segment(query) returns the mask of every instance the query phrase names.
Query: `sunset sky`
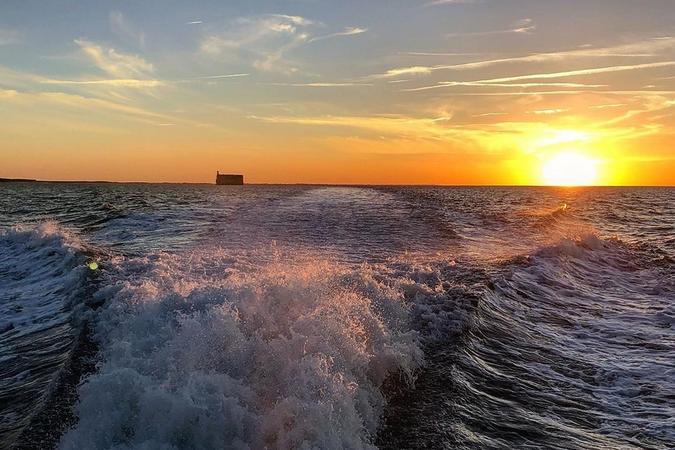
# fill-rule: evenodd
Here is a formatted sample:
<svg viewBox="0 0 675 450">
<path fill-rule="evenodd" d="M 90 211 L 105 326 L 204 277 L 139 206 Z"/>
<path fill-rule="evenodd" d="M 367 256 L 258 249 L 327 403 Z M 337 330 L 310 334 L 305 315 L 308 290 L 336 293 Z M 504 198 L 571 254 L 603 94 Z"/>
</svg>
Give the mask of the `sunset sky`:
<svg viewBox="0 0 675 450">
<path fill-rule="evenodd" d="M 675 185 L 675 3 L 671 0 L 402 0 L 170 1 L 61 1 L 3 0 L 0 6 L 0 177 L 78 180 L 212 182 L 217 170 L 244 173 L 248 182 L 434 184 L 541 184 L 556 181 L 556 171 L 593 170 L 592 184 Z"/>
</svg>

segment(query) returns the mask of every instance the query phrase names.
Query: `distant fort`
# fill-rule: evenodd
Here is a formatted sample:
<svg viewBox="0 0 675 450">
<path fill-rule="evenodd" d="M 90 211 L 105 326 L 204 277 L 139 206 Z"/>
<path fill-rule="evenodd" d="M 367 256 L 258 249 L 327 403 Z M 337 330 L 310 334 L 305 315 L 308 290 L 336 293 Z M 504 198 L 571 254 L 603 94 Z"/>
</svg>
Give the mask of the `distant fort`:
<svg viewBox="0 0 675 450">
<path fill-rule="evenodd" d="M 218 171 L 217 173 L 216 182 L 217 185 L 244 185 L 244 176 L 236 174 L 222 174 Z"/>
</svg>

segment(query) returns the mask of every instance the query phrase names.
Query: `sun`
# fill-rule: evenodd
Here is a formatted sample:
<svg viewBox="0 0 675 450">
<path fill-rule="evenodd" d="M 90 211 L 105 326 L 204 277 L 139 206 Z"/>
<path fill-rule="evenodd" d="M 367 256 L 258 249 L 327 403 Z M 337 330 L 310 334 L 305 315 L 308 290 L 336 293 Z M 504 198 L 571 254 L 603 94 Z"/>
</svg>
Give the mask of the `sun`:
<svg viewBox="0 0 675 450">
<path fill-rule="evenodd" d="M 555 186 L 587 186 L 596 184 L 598 179 L 597 162 L 589 156 L 576 152 L 562 152 L 554 155 L 543 164 L 542 169 L 542 177 L 546 185 Z"/>
</svg>

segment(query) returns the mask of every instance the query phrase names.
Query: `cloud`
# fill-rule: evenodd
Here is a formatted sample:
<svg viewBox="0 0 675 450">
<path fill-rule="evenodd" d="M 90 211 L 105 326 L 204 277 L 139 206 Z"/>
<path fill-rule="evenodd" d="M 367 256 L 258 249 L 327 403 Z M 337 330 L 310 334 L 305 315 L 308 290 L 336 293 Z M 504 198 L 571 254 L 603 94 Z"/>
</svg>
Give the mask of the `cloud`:
<svg viewBox="0 0 675 450">
<path fill-rule="evenodd" d="M 539 79 L 547 79 L 564 78 L 578 76 L 627 71 L 640 70 L 675 66 L 675 61 L 660 62 L 641 64 L 602 67 L 598 68 L 592 68 L 569 71 L 549 73 L 539 73 L 517 76 L 480 80 L 477 82 L 486 83 L 503 83 L 517 81 Z"/>
<path fill-rule="evenodd" d="M 275 14 L 271 16 L 287 20 L 296 25 L 303 26 L 315 25 L 316 22 L 300 16 L 287 15 L 281 14 Z"/>
<path fill-rule="evenodd" d="M 50 79 L 48 80 L 43 80 L 42 83 L 45 84 L 72 85 L 99 85 L 121 87 L 150 88 L 162 86 L 166 84 L 159 80 L 121 79 L 106 79 L 84 80 L 54 80 Z"/>
<path fill-rule="evenodd" d="M 383 137 L 423 141 L 454 142 L 463 146 L 469 142 L 480 143 L 480 148 L 487 151 L 509 148 L 523 148 L 532 145 L 533 136 L 542 136 L 540 142 L 551 143 L 569 142 L 577 140 L 590 138 L 592 132 L 572 131 L 562 132 L 541 122 L 511 122 L 507 121 L 487 123 L 455 123 L 452 118 L 446 116 L 438 117 L 412 117 L 400 115 L 382 116 L 249 116 L 250 119 L 272 124 L 342 128 L 351 128 L 366 131 L 379 140 Z M 601 133 L 607 137 L 623 135 L 634 135 L 635 129 L 629 128 L 603 129 Z M 505 115 L 501 112 L 489 112 L 472 116 L 480 118 L 497 117 Z M 551 110 L 551 114 L 562 112 Z"/>
<path fill-rule="evenodd" d="M 563 113 L 569 111 L 569 109 L 555 108 L 557 109 L 548 109 L 530 111 L 534 114 L 537 115 L 554 115 Z"/>
<path fill-rule="evenodd" d="M 605 84 L 564 83 L 548 82 L 514 83 L 502 83 L 482 81 L 469 81 L 463 82 L 440 82 L 436 85 L 423 87 L 405 89 L 404 92 L 412 92 L 428 90 L 443 87 L 489 87 L 493 88 L 498 87 L 516 89 L 545 88 L 563 88 L 586 89 L 595 89 L 609 87 Z M 558 91 L 562 92 L 566 91 Z"/>
<path fill-rule="evenodd" d="M 21 72 L 0 66 L 0 77 L 6 84 L 10 85 L 15 89 L 28 92 L 39 91 L 50 85 L 93 87 L 97 86 L 143 88 L 152 88 L 162 86 L 168 83 L 152 78 L 145 79 L 131 78 L 92 78 L 70 79 L 55 79 L 27 72 Z M 98 95 L 103 91 L 97 90 Z M 90 95 L 93 91 L 88 89 Z"/>
<path fill-rule="evenodd" d="M 481 69 L 506 64 L 529 63 L 560 62 L 573 59 L 597 58 L 601 57 L 610 58 L 641 58 L 657 56 L 659 52 L 675 48 L 675 38 L 669 38 L 650 39 L 627 44 L 596 48 L 588 47 L 565 51 L 541 53 L 505 58 L 492 59 L 458 64 L 429 66 L 414 66 L 416 74 L 430 74 L 436 71 L 457 71 Z M 408 67 L 403 67 L 389 70 L 383 74 L 372 75 L 376 78 L 394 77 L 400 74 L 404 74 Z M 432 53 L 409 53 L 413 55 L 435 55 Z"/>
<path fill-rule="evenodd" d="M 285 54 L 308 40 L 308 35 L 303 33 L 296 36 L 289 42 L 283 45 L 275 50 L 262 54 L 253 62 L 253 66 L 257 69 L 264 71 L 278 71 L 288 73 L 298 72 L 296 67 L 290 65 L 285 59 Z"/>
<path fill-rule="evenodd" d="M 391 69 L 384 73 L 380 74 L 372 75 L 371 78 L 393 78 L 398 77 L 404 75 L 427 75 L 431 73 L 434 69 L 430 67 L 420 66 L 412 66 L 410 67 L 406 67 Z"/>
<path fill-rule="evenodd" d="M 64 80 L 52 79 L 25 72 L 19 72 L 0 66 L 0 77 L 6 82 L 14 85 L 12 89 L 0 89 L 0 98 L 13 102 L 18 105 L 34 106 L 53 105 L 57 104 L 71 108 L 81 109 L 87 113 L 84 120 L 92 113 L 104 112 L 117 113 L 122 117 L 154 124 L 158 121 L 162 123 L 178 123 L 195 126 L 213 126 L 182 117 L 177 117 L 148 109 L 133 96 L 122 95 L 117 91 L 103 88 L 119 87 L 132 88 L 153 88 L 170 84 L 164 81 L 149 79 L 98 79 Z M 60 86 L 74 88 L 67 91 L 56 90 Z"/>
<path fill-rule="evenodd" d="M 210 31 L 203 38 L 200 44 L 200 50 L 201 54 L 212 57 L 226 57 L 233 61 L 243 62 L 263 71 L 276 71 L 288 73 L 296 71 L 292 63 L 286 60 L 286 55 L 295 48 L 309 41 L 311 37 L 309 29 L 319 23 L 299 16 L 276 14 L 259 16 L 239 18 L 233 21 L 222 31 Z"/>
<path fill-rule="evenodd" d="M 224 31 L 212 33 L 204 37 L 201 43 L 200 48 L 203 53 L 214 55 L 219 55 L 227 51 L 235 49 L 248 49 L 254 52 L 256 47 L 272 46 L 276 43 L 285 42 L 293 38 L 304 34 L 301 29 L 313 25 L 313 21 L 297 16 L 280 15 L 276 14 L 256 17 L 238 18 Z"/>
<path fill-rule="evenodd" d="M 486 113 L 476 114 L 471 117 L 493 117 L 507 115 L 507 113 L 501 112 L 487 112 L 489 113 Z"/>
<path fill-rule="evenodd" d="M 61 92 L 51 92 L 19 92 L 12 96 L 13 101 L 26 103 L 45 102 L 54 103 L 70 107 L 83 109 L 93 111 L 104 110 L 112 112 L 122 113 L 125 117 L 129 115 L 144 118 L 159 119 L 166 120 L 171 118 L 166 115 L 150 111 L 134 106 L 118 103 L 103 99 L 88 97 L 83 95 Z"/>
<path fill-rule="evenodd" d="M 368 30 L 367 28 L 355 27 L 346 27 L 343 31 L 321 36 L 318 36 L 310 39 L 309 42 L 314 42 L 332 38 L 336 37 L 347 36 L 352 36 L 362 34 L 367 32 Z"/>
<path fill-rule="evenodd" d="M 599 105 L 591 106 L 592 109 L 605 109 L 622 107 L 628 105 L 625 103 L 614 103 L 612 104 L 603 104 Z"/>
<path fill-rule="evenodd" d="M 248 77 L 251 75 L 248 73 L 234 73 L 230 74 L 225 74 L 213 75 L 201 76 L 185 79 L 168 81 L 167 84 L 184 84 L 202 82 L 214 82 L 220 80 L 226 80 L 242 78 Z"/>
<path fill-rule="evenodd" d="M 526 18 L 518 22 L 514 28 L 503 31 L 506 33 L 513 33 L 528 34 L 536 30 L 536 26 L 532 19 Z"/>
<path fill-rule="evenodd" d="M 115 34 L 123 38 L 123 39 L 131 41 L 137 44 L 141 47 L 145 47 L 145 33 L 139 30 L 131 23 L 126 18 L 120 11 L 112 11 L 109 16 L 109 21 L 111 29 Z"/>
<path fill-rule="evenodd" d="M 409 89 L 406 91 L 420 91 L 458 86 L 486 85 L 501 86 L 507 83 L 530 80 L 566 78 L 580 76 L 628 71 L 649 69 L 675 66 L 675 61 L 660 62 L 641 64 L 582 69 L 578 70 L 549 73 L 538 73 L 516 76 L 497 78 L 460 82 L 454 81 L 440 82 L 435 85 L 421 87 Z M 599 87 L 599 86 L 590 85 L 590 86 Z"/>
<path fill-rule="evenodd" d="M 452 56 L 478 56 L 483 54 L 481 53 L 458 53 L 450 52 L 452 53 L 440 52 L 401 52 L 400 54 L 412 56 L 439 56 L 443 57 Z"/>
<path fill-rule="evenodd" d="M 511 91 L 495 92 L 453 92 L 451 95 L 459 97 L 465 96 L 470 97 L 527 97 L 558 96 L 581 95 L 587 95 L 590 93 L 594 93 L 606 95 L 614 95 L 635 96 L 652 94 L 665 95 L 675 95 L 675 90 L 650 91 L 640 90 L 604 90 L 590 91 L 585 89 L 583 90 L 558 90 L 536 91 L 519 91 L 515 92 Z M 420 89 L 410 89 L 404 91 L 411 92 L 422 90 L 427 90 L 430 88 L 422 88 Z"/>
<path fill-rule="evenodd" d="M 141 88 L 153 88 L 175 84 L 192 83 L 202 81 L 211 81 L 247 77 L 249 73 L 240 73 L 236 74 L 229 74 L 195 77 L 190 79 L 178 80 L 137 79 L 125 79 L 121 78 L 109 79 L 86 79 L 74 80 L 42 79 L 38 81 L 42 84 L 65 85 L 88 86 L 103 86 L 118 87 Z"/>
<path fill-rule="evenodd" d="M 251 74 L 245 73 L 235 73 L 233 74 L 228 74 L 214 75 L 197 77 L 194 79 L 205 80 L 221 79 L 234 78 L 247 77 Z"/>
<path fill-rule="evenodd" d="M 242 17 L 234 20 L 221 31 L 208 30 L 200 42 L 200 53 L 205 56 L 227 58 L 231 61 L 248 64 L 261 71 L 289 73 L 298 72 L 296 65 L 287 56 L 295 49 L 309 43 L 338 37 L 359 35 L 367 32 L 367 28 L 357 27 L 347 27 L 340 31 L 326 35 L 314 36 L 314 30 L 324 24 L 299 16 L 280 14 L 274 14 L 250 17 Z"/>
<path fill-rule="evenodd" d="M 526 18 L 515 23 L 512 28 L 500 30 L 493 30 L 478 32 L 472 32 L 450 33 L 445 36 L 449 37 L 476 36 L 484 36 L 508 34 L 530 34 L 536 30 L 536 26 L 532 19 Z"/>
<path fill-rule="evenodd" d="M 139 56 L 120 52 L 112 48 L 106 48 L 89 41 L 82 39 L 76 39 L 74 42 L 79 46 L 82 51 L 94 65 L 102 71 L 111 76 L 118 78 L 143 78 L 155 71 L 153 65 Z"/>
<path fill-rule="evenodd" d="M 0 98 L 10 98 L 15 97 L 19 94 L 18 93 L 16 90 L 10 89 L 9 90 L 5 89 L 0 89 Z"/>
<path fill-rule="evenodd" d="M 250 119 L 277 124 L 286 124 L 308 126 L 318 126 L 355 128 L 393 136 L 404 136 L 413 137 L 432 136 L 437 137 L 448 134 L 448 130 L 439 124 L 439 121 L 434 118 L 414 118 L 402 116 L 334 116 L 300 117 L 276 116 L 267 117 L 249 116 Z"/>
<path fill-rule="evenodd" d="M 249 116 L 250 119 L 272 124 L 278 124 L 335 128 L 347 128 L 361 130 L 371 134 L 373 138 L 380 140 L 384 137 L 391 138 L 402 138 L 414 141 L 454 142 L 461 146 L 465 145 L 470 141 L 482 141 L 486 150 L 493 146 L 492 139 L 496 136 L 501 138 L 519 135 L 525 127 L 538 125 L 503 123 L 483 124 L 478 125 L 454 123 L 452 118 L 445 114 L 432 117 L 415 117 L 391 114 L 393 115 L 359 116 Z M 501 115 L 496 113 L 488 115 Z"/>
<path fill-rule="evenodd" d="M 368 86 L 372 86 L 372 84 L 366 83 L 340 82 L 342 83 L 328 82 L 316 82 L 312 83 L 266 83 L 264 84 L 277 86 L 300 87 L 322 88 L 345 87 Z"/>
</svg>

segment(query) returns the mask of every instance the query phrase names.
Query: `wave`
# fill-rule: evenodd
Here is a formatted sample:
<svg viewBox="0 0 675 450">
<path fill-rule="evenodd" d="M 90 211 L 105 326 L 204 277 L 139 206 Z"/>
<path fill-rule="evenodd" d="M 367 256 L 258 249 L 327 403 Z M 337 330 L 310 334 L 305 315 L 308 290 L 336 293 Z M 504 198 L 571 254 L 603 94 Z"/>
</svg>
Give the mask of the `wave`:
<svg viewBox="0 0 675 450">
<path fill-rule="evenodd" d="M 416 369 L 423 363 L 420 335 L 411 329 L 409 310 L 402 288 L 392 278 L 370 266 L 348 267 L 329 261 L 284 253 L 263 255 L 264 265 L 245 255 L 234 255 L 218 249 L 206 249 L 178 254 L 160 253 L 141 258 L 111 260 L 104 287 L 94 296 L 105 301 L 96 328 L 103 359 L 99 369 L 79 390 L 78 425 L 64 436 L 60 446 L 65 449 L 205 448 L 371 448 L 386 401 L 381 386 L 394 373 L 411 384 Z"/>
<path fill-rule="evenodd" d="M 536 214 L 529 219 L 534 219 L 533 226 L 536 229 L 545 230 L 563 225 L 571 218 L 571 213 L 572 209 L 570 205 L 564 203 L 552 210 Z"/>
<path fill-rule="evenodd" d="M 541 248 L 528 256 L 513 259 L 491 277 L 474 309 L 465 310 L 471 316 L 462 332 L 441 348 L 426 348 L 427 365 L 420 373 L 414 389 L 393 400 L 380 437 L 380 448 L 553 448 L 668 448 L 675 438 L 672 429 L 672 411 L 663 405 L 675 387 L 670 375 L 675 349 L 672 332 L 675 279 L 672 262 L 657 248 L 636 247 L 616 239 L 604 239 L 593 233 L 582 233 Z"/>
<path fill-rule="evenodd" d="M 87 270 L 85 266 L 87 250 L 77 237 L 53 223 L 46 223 L 36 227 L 18 227 L 0 233 L 0 361 L 0 445 L 0 449 L 14 440 L 39 412 L 49 397 L 63 367 L 68 361 L 79 332 L 73 320 L 73 311 L 77 310 L 86 290 Z"/>
</svg>

